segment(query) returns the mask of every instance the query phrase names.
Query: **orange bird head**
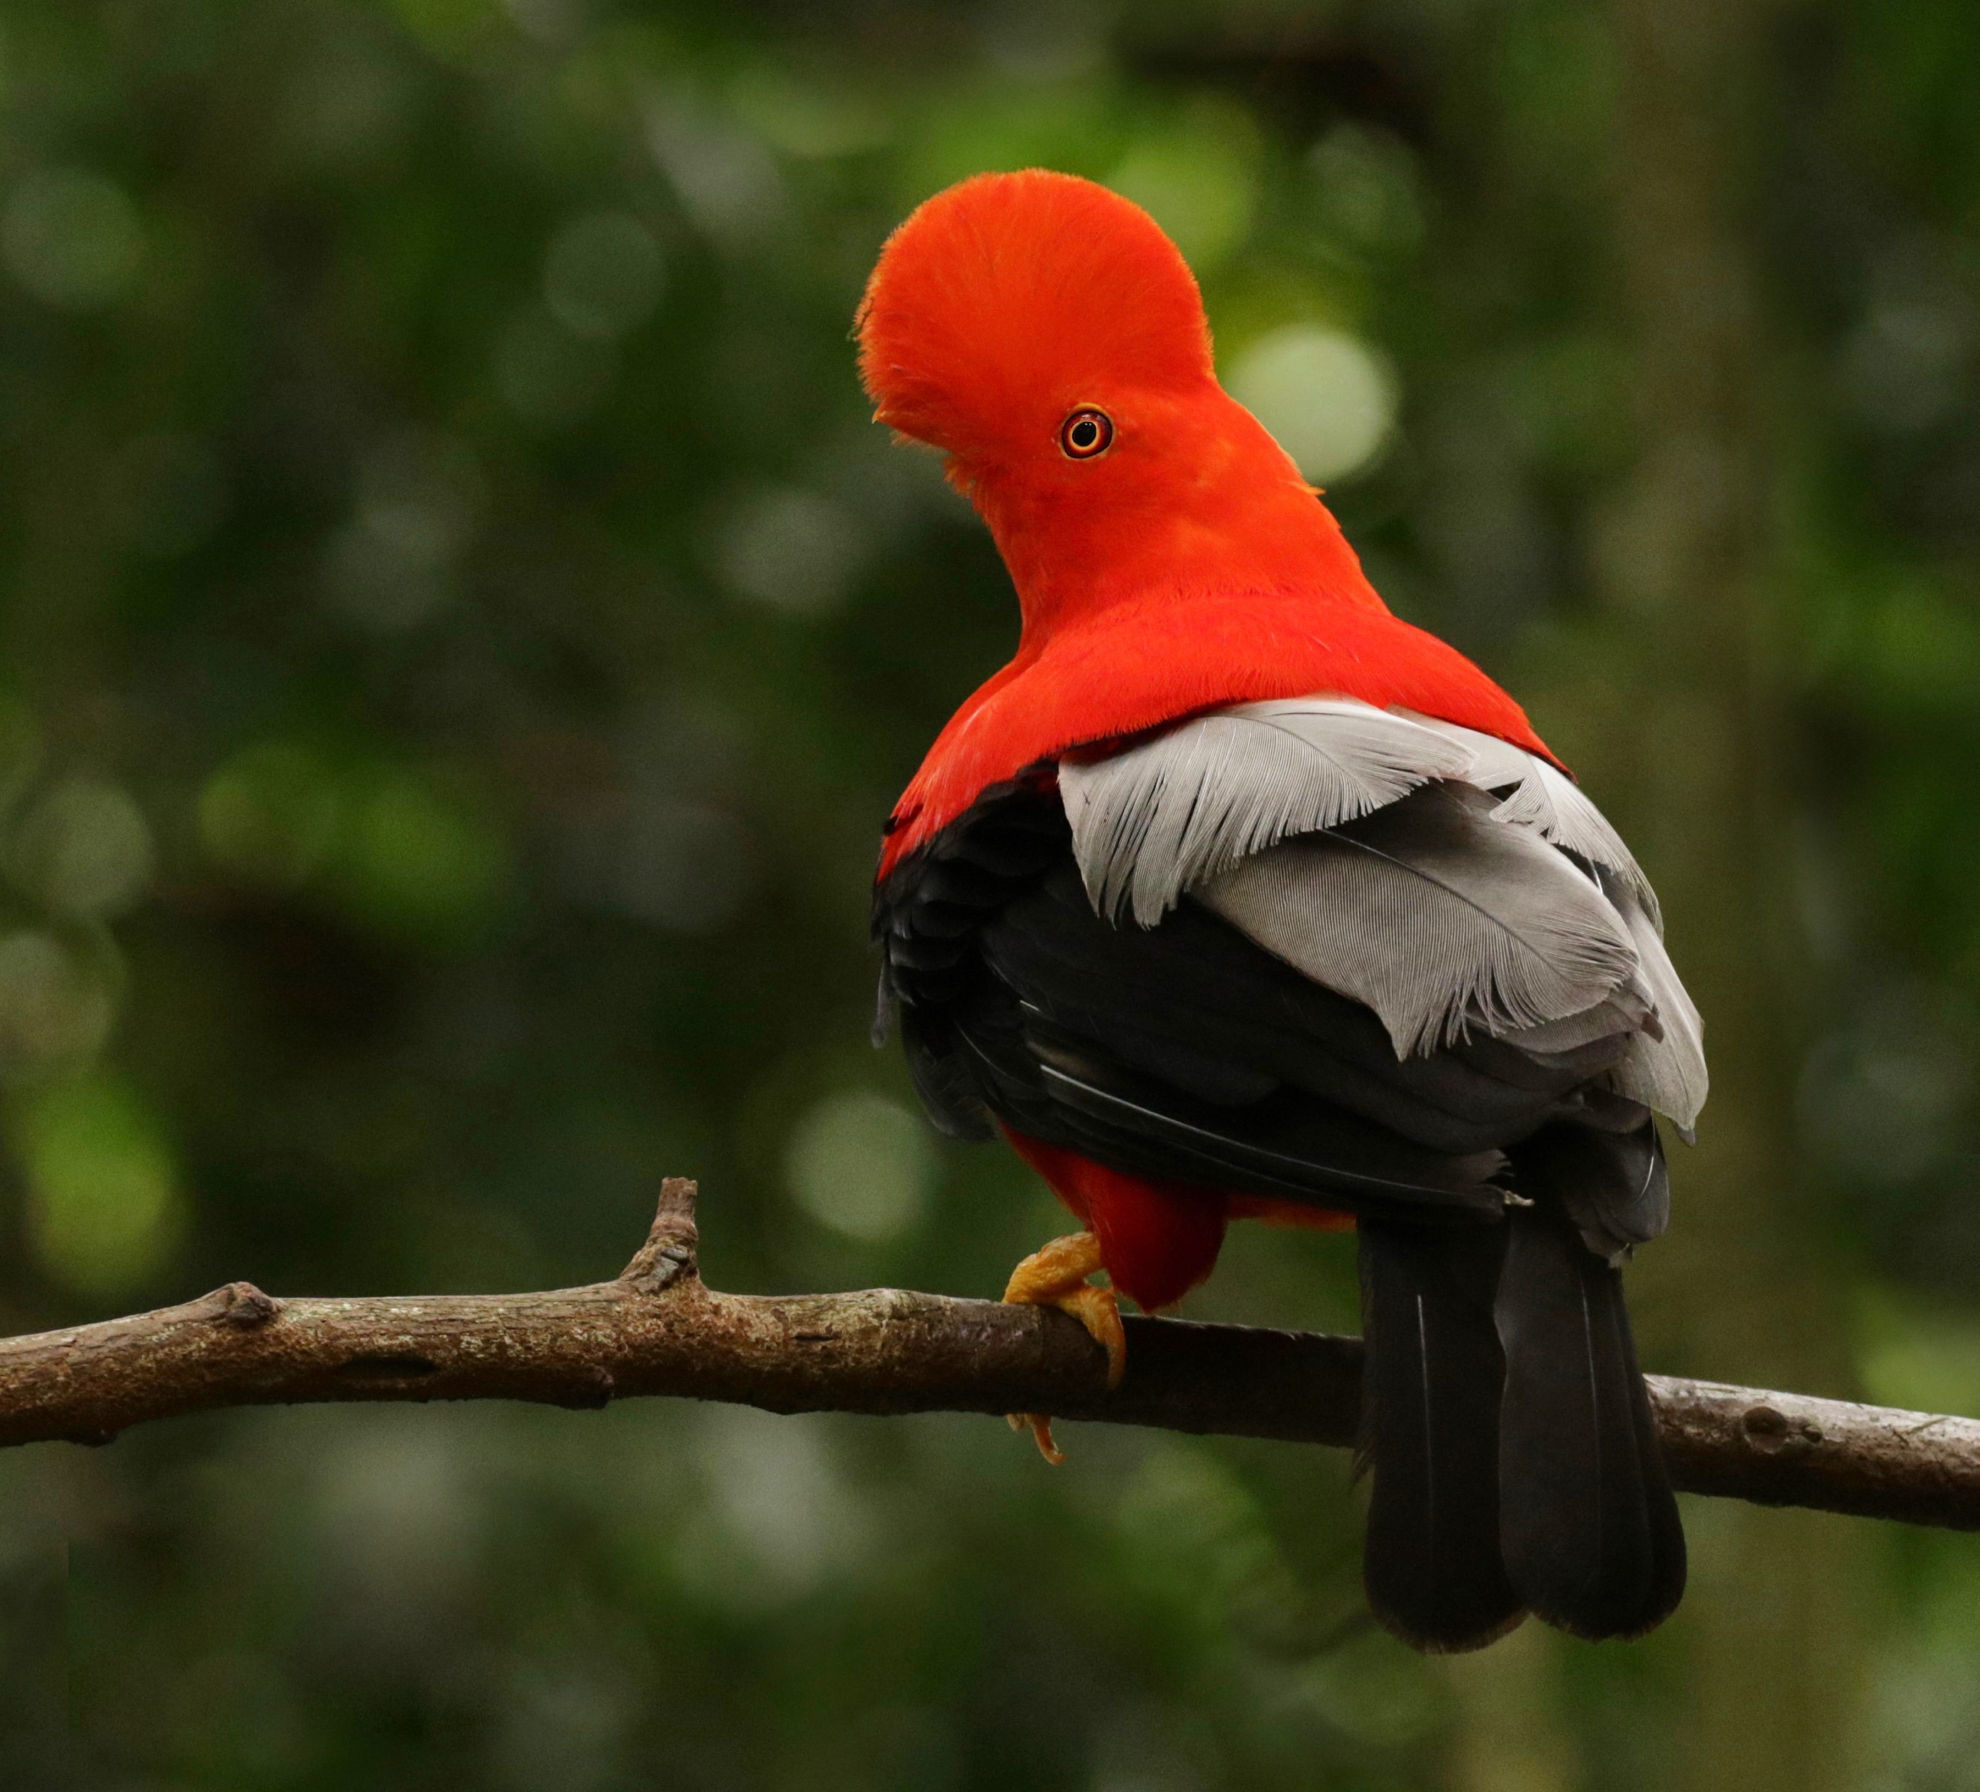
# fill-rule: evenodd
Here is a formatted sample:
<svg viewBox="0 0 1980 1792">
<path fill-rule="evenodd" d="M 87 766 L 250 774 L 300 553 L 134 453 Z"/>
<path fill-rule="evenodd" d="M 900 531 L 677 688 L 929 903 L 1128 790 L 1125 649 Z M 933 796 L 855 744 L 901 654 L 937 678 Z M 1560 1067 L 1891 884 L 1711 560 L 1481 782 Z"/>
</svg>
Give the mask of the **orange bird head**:
<svg viewBox="0 0 1980 1792">
<path fill-rule="evenodd" d="M 1092 181 L 1032 169 L 972 177 L 928 199 L 884 246 L 858 314 L 861 374 L 880 421 L 947 454 L 949 477 L 988 522 L 1020 598 L 1024 629 L 1017 653 L 952 718 L 897 807 L 881 866 L 883 875 L 993 785 L 1085 743 L 1116 741 L 1214 705 L 1328 692 L 1420 711 L 1547 753 L 1516 704 L 1450 646 L 1388 614 L 1325 505 L 1265 429 L 1217 383 L 1201 295 L 1181 254 L 1146 212 Z"/>
<path fill-rule="evenodd" d="M 1178 250 L 1145 211 L 1099 185 L 1067 175 L 1033 171 L 975 176 L 929 199 L 893 233 L 870 280 L 859 316 L 862 375 L 881 422 L 950 453 L 963 473 L 976 476 L 1051 465 L 1062 419 L 1081 405 L 1200 396 L 1215 385 L 1209 333 L 1196 283 Z"/>
<path fill-rule="evenodd" d="M 926 201 L 891 236 L 870 279 L 858 317 L 861 374 L 880 421 L 947 454 L 949 477 L 989 522 L 1024 603 L 1027 632 L 1124 595 L 1146 596 L 1152 588 L 1333 586 L 1360 576 L 1329 518 L 1289 457 L 1217 383 L 1200 291 L 1179 251 L 1144 210 L 1093 182 L 1054 172 L 1031 170 L 971 177 Z"/>
</svg>

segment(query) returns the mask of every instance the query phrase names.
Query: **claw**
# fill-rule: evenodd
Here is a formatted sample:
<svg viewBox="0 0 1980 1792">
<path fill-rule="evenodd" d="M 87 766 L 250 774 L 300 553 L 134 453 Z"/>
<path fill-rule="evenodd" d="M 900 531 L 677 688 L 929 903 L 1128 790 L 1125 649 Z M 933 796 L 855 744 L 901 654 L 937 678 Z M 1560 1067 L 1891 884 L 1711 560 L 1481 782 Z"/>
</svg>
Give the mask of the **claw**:
<svg viewBox="0 0 1980 1792">
<path fill-rule="evenodd" d="M 1102 1268 L 1098 1240 L 1089 1232 L 1059 1238 L 1024 1260 L 1015 1268 L 1002 1299 L 1009 1304 L 1051 1305 L 1074 1316 L 1107 1354 L 1107 1386 L 1118 1388 L 1126 1369 L 1126 1339 L 1114 1291 L 1088 1283 L 1086 1278 Z M 1048 1415 L 1014 1413 L 1006 1416 L 1014 1431 L 1029 1430 L 1045 1460 L 1057 1466 L 1065 1460 L 1054 1440 Z"/>
<path fill-rule="evenodd" d="M 1007 1421 L 1015 1433 L 1029 1431 L 1045 1461 L 1054 1466 L 1063 1465 L 1066 1456 L 1057 1445 L 1052 1432 L 1052 1420 L 1048 1415 L 1012 1413 L 1007 1415 Z"/>
<path fill-rule="evenodd" d="M 1108 1359 L 1107 1384 L 1110 1391 L 1119 1387 L 1126 1370 L 1126 1338 L 1117 1298 L 1111 1289 L 1085 1284 L 1052 1303 L 1078 1319 L 1090 1335 L 1105 1351 Z"/>
</svg>

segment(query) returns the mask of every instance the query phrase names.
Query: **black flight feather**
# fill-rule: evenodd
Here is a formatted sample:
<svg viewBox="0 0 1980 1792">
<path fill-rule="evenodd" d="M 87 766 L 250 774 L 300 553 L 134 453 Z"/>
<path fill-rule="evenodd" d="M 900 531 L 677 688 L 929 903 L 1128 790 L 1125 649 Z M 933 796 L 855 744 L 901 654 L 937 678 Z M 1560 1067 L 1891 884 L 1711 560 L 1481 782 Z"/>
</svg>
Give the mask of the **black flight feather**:
<svg viewBox="0 0 1980 1792">
<path fill-rule="evenodd" d="M 882 1005 L 896 1011 L 915 1084 L 936 1123 L 957 1137 L 986 1138 L 999 1123 L 1119 1170 L 1338 1208 L 1358 1216 L 1366 1346 L 1363 1455 L 1374 1474 L 1365 1575 L 1371 1606 L 1389 1629 L 1428 1650 L 1474 1648 L 1510 1628 L 1527 1608 L 1584 1637 L 1637 1634 L 1671 1610 L 1683 1589 L 1684 1547 L 1612 1262 L 1664 1227 L 1669 1201 L 1662 1152 L 1627 1072 L 1651 1017 L 1632 989 L 1529 1036 L 1477 1028 L 1422 1055 L 1399 1057 L 1389 1029 L 1363 1001 L 1326 987 L 1188 894 L 1150 928 L 1104 920 L 1082 886 L 1065 812 L 1050 784 L 1033 778 L 1000 787 L 892 872 L 876 893 L 875 933 L 884 951 Z"/>
<path fill-rule="evenodd" d="M 1505 1260 L 1494 1309 L 1505 1360 L 1505 1386 L 1499 1424 L 1499 1480 L 1503 1554 L 1507 1574 L 1526 1604 L 1550 1623 L 1590 1640 L 1641 1635 L 1676 1608 L 1685 1583 L 1685 1550 L 1680 1521 L 1636 1359 L 1618 1272 L 1583 1246 L 1571 1219 L 1551 1194 L 1541 1191 L 1534 1206 L 1509 1211 Z"/>
<path fill-rule="evenodd" d="M 1364 1582 L 1371 1609 L 1385 1627 L 1418 1648 L 1444 1653 L 1481 1647 L 1511 1629 L 1523 1614 L 1523 1603 L 1501 1564 L 1498 1407 L 1504 1368 L 1491 1308 L 1504 1230 L 1438 1231 L 1381 1221 L 1363 1221 L 1358 1235 L 1365 1355 L 1360 1458 L 1374 1469 L 1364 1555 Z"/>
</svg>

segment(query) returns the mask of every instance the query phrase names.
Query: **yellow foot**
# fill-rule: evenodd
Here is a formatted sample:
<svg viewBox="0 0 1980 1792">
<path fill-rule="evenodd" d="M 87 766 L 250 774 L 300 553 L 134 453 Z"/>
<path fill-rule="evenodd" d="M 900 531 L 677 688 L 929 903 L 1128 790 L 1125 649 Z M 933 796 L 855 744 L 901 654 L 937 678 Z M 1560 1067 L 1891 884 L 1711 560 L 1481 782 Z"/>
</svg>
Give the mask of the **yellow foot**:
<svg viewBox="0 0 1980 1792">
<path fill-rule="evenodd" d="M 1118 1387 L 1126 1367 L 1126 1339 L 1113 1290 L 1093 1285 L 1086 1278 L 1102 1269 L 1098 1241 L 1090 1231 L 1058 1238 L 1021 1262 L 1013 1272 L 1003 1296 L 1005 1303 L 1049 1305 L 1073 1315 L 1106 1352 L 1108 1361 L 1107 1386 Z M 1008 1414 L 1013 1430 L 1030 1430 L 1044 1459 L 1056 1465 L 1065 1460 L 1053 1437 L 1050 1418 L 1044 1414 Z"/>
</svg>

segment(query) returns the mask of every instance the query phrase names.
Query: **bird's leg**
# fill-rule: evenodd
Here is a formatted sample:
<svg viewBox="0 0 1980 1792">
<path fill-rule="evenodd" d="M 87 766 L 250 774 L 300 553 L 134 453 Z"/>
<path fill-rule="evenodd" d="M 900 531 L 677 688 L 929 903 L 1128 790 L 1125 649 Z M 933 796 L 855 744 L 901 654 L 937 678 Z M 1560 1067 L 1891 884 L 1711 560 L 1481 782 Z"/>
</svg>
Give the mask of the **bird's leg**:
<svg viewBox="0 0 1980 1792">
<path fill-rule="evenodd" d="M 1108 1358 L 1107 1387 L 1118 1387 L 1126 1367 L 1126 1339 L 1113 1289 L 1094 1285 L 1086 1279 L 1102 1268 L 1099 1243 L 1091 1231 L 1057 1238 L 1020 1262 L 1012 1274 L 1002 1299 L 1007 1303 L 1053 1306 L 1074 1316 L 1103 1348 Z M 1013 1430 L 1030 1430 L 1044 1459 L 1056 1465 L 1065 1460 L 1053 1437 L 1049 1415 L 1012 1413 L 1008 1417 Z"/>
</svg>

